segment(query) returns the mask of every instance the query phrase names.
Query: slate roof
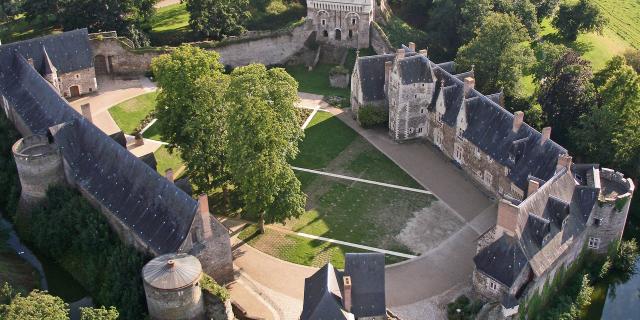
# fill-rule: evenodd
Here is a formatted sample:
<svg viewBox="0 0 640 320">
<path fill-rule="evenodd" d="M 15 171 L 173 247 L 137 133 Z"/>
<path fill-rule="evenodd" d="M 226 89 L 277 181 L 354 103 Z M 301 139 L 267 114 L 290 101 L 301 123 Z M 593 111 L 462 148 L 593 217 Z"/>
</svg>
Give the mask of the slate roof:
<svg viewBox="0 0 640 320">
<path fill-rule="evenodd" d="M 528 264 L 528 260 L 518 240 L 504 233 L 504 235 L 480 251 L 476 255 L 473 259 L 477 269 L 481 271 L 497 281 L 509 287 L 511 287 L 518 276 Z"/>
<path fill-rule="evenodd" d="M 32 39 L 13 43 L 0 45 L 0 61 L 9 61 L 8 57 L 12 56 L 16 51 L 26 59 L 32 58 L 35 66 L 41 74 L 45 58 L 43 46 L 54 65 L 60 73 L 66 73 L 93 67 L 93 57 L 89 41 L 88 33 L 87 29 L 78 29 L 76 30 Z"/>
<path fill-rule="evenodd" d="M 395 54 L 387 54 L 383 55 L 361 57 L 357 60 L 359 75 L 360 85 L 363 95 L 363 102 L 377 101 L 385 99 L 386 97 L 384 90 L 385 72 L 384 68 L 385 62 L 394 60 Z"/>
<path fill-rule="evenodd" d="M 305 279 L 305 284 L 303 308 L 300 318 L 302 320 L 318 320 L 322 319 L 329 320 L 334 320 L 348 319 L 342 308 L 342 300 L 340 284 L 342 279 L 341 272 L 328 263 L 310 277 Z"/>
<path fill-rule="evenodd" d="M 406 85 L 416 83 L 429 83 L 433 82 L 431 70 L 431 64 L 426 56 L 420 55 L 415 55 L 402 59 L 398 62 L 400 70 L 400 74 L 403 85 Z"/>
<path fill-rule="evenodd" d="M 35 69 L 30 66 L 26 59 L 17 52 L 9 48 L 30 48 L 27 44 L 18 43 L 0 46 L 0 95 L 4 96 L 33 134 L 52 134 L 55 142 L 61 147 L 63 155 L 68 162 L 75 181 L 97 201 L 112 212 L 156 253 L 160 254 L 177 251 L 189 232 L 197 207 L 197 202 L 164 178 L 76 112 Z M 84 30 L 27 41 L 31 44 L 47 43 L 47 51 L 55 63 L 55 56 L 50 48 L 55 47 L 62 47 L 66 40 L 87 34 Z"/>
<path fill-rule="evenodd" d="M 380 253 L 347 253 L 345 257 L 345 265 L 344 276 L 351 276 L 352 286 L 352 307 L 351 312 L 357 318 L 378 316 L 386 314 L 385 294 L 385 274 L 384 269 L 385 263 L 384 254 Z"/>
</svg>

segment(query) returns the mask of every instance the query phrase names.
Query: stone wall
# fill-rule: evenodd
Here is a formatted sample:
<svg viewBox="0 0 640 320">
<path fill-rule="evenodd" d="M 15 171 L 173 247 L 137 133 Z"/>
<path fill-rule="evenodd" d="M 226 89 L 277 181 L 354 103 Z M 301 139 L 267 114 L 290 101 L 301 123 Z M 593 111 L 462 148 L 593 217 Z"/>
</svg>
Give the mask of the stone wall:
<svg viewBox="0 0 640 320">
<path fill-rule="evenodd" d="M 366 11 L 371 8 L 367 6 L 352 5 L 330 2 L 308 1 L 307 18 L 313 22 L 313 26 L 316 33 L 316 40 L 319 42 L 328 43 L 336 46 L 356 48 L 368 48 L 370 37 L 370 25 L 373 19 L 373 11 Z"/>
<path fill-rule="evenodd" d="M 509 292 L 509 288 L 478 271 L 474 270 L 472 278 L 474 291 L 486 299 L 490 302 L 495 301 L 500 301 L 500 299 L 504 294 Z M 490 283 L 495 283 L 496 289 L 491 289 Z"/>
<path fill-rule="evenodd" d="M 79 94 L 82 95 L 90 93 L 94 91 L 98 90 L 95 72 L 95 68 L 89 68 L 69 73 L 60 74 L 58 75 L 60 90 L 60 94 L 65 97 L 70 97 L 73 95 L 71 91 L 71 87 L 77 86 Z"/>
<path fill-rule="evenodd" d="M 206 290 L 203 290 L 204 304 L 206 319 L 219 320 L 231 320 L 235 319 L 230 298 L 229 300 L 223 301 L 218 297 L 212 294 Z"/>
<path fill-rule="evenodd" d="M 389 40 L 384 32 L 376 22 L 372 22 L 371 26 L 370 37 L 370 44 L 374 51 L 378 54 L 384 54 L 396 52 L 394 48 L 389 41 Z"/>
<path fill-rule="evenodd" d="M 265 33 L 252 34 L 246 37 L 232 38 L 216 44 L 202 43 L 194 43 L 194 44 L 219 53 L 223 64 L 234 67 L 255 63 L 270 65 L 284 64 L 291 57 L 303 48 L 312 31 L 310 23 L 306 22 L 288 31 L 277 31 Z M 149 72 L 152 59 L 162 54 L 171 52 L 173 48 L 169 47 L 134 49 L 127 43 L 126 39 L 110 36 L 91 36 L 91 44 L 95 62 L 106 65 L 95 67 L 108 73 L 123 75 L 137 75 Z"/>
<path fill-rule="evenodd" d="M 333 75 L 330 75 L 329 79 L 331 87 L 338 88 L 346 88 L 349 86 L 349 82 L 350 78 L 349 74 L 337 74 Z"/>
</svg>

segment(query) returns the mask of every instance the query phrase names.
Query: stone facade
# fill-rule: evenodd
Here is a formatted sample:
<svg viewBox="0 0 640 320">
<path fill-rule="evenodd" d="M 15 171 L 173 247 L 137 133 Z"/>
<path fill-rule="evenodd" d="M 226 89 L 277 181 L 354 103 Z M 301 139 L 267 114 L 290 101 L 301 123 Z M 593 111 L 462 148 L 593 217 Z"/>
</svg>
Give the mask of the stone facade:
<svg viewBox="0 0 640 320">
<path fill-rule="evenodd" d="M 316 33 L 316 39 L 318 42 L 327 43 L 337 46 L 355 48 L 369 48 L 369 43 L 371 23 L 374 17 L 374 5 L 372 0 L 342 0 L 338 2 L 319 0 L 311 0 L 307 2 L 307 18 L 313 21 L 313 26 Z"/>
<path fill-rule="evenodd" d="M 95 69 L 92 67 L 86 69 L 78 70 L 74 72 L 61 74 L 58 75 L 59 83 L 59 91 L 62 96 L 67 97 L 76 97 L 94 92 L 98 90 Z"/>
</svg>

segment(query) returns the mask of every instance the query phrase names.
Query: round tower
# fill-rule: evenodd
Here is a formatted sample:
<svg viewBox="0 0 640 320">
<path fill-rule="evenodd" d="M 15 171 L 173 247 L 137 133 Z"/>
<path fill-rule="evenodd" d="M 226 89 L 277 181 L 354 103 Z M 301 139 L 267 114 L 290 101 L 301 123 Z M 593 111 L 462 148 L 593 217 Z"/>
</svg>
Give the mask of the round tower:
<svg viewBox="0 0 640 320">
<path fill-rule="evenodd" d="M 65 177 L 62 158 L 59 148 L 54 144 L 50 143 L 47 136 L 43 135 L 32 135 L 19 140 L 13 145 L 12 150 L 20 180 L 22 191 L 19 206 L 20 210 L 24 210 L 30 208 L 46 197 L 47 188 L 52 185 L 61 184 L 65 184 Z"/>
<path fill-rule="evenodd" d="M 204 319 L 204 303 L 200 283 L 202 275 L 202 266 L 196 257 L 186 254 L 171 253 L 154 258 L 143 267 L 142 273 L 146 298 L 150 317 L 155 320 L 197 320 Z"/>
<path fill-rule="evenodd" d="M 627 218 L 631 200 L 635 187 L 631 179 L 625 177 L 622 173 L 606 168 L 601 168 L 599 173 L 600 193 L 598 196 L 598 202 L 592 215 L 592 219 L 587 223 L 590 227 L 588 245 L 591 249 L 595 249 L 600 252 L 606 252 L 609 244 L 621 240 Z"/>
</svg>

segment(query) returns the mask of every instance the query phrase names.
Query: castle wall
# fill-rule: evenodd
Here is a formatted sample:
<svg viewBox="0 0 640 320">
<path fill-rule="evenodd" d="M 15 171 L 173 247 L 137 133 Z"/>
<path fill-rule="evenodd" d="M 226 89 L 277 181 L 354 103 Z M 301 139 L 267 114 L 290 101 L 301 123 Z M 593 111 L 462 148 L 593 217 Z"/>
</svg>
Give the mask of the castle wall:
<svg viewBox="0 0 640 320">
<path fill-rule="evenodd" d="M 198 258 L 202 265 L 204 272 L 214 278 L 218 283 L 223 284 L 228 283 L 234 280 L 233 271 L 232 255 L 231 251 L 229 233 L 225 226 L 222 225 L 215 217 L 211 216 L 210 224 L 212 233 L 211 237 L 202 238 L 203 231 L 201 230 L 203 223 L 201 215 L 197 213 L 195 217 L 187 240 L 180 249 L 180 252 L 188 252 Z"/>
<path fill-rule="evenodd" d="M 94 67 L 76 71 L 69 73 L 58 74 L 58 81 L 60 88 L 60 94 L 65 97 L 70 97 L 73 95 L 71 91 L 71 87 L 78 86 L 79 91 L 80 95 L 87 94 L 98 90 L 96 76 Z"/>
<path fill-rule="evenodd" d="M 154 320 L 201 320 L 205 319 L 204 300 L 202 290 L 199 284 L 199 281 L 185 288 L 174 290 L 165 290 L 154 288 L 143 280 L 144 289 L 150 318 Z"/>
<path fill-rule="evenodd" d="M 213 48 L 206 48 L 210 50 L 214 50 L 220 54 L 222 63 L 234 67 L 255 63 L 270 65 L 283 64 L 296 53 L 302 49 L 311 32 L 310 26 L 305 23 L 288 32 L 278 31 L 244 37 L 234 38 L 219 44 Z M 91 43 L 94 57 L 100 56 L 96 61 L 107 64 L 104 69 L 108 69 L 110 73 L 127 75 L 132 74 L 139 75 L 148 72 L 153 58 L 166 53 L 170 53 L 172 48 L 160 48 L 132 49 L 122 38 L 110 37 L 93 37 Z"/>
<path fill-rule="evenodd" d="M 313 21 L 314 30 L 316 31 L 316 40 L 319 42 L 328 43 L 337 46 L 355 48 L 368 48 L 370 36 L 370 25 L 373 19 L 373 12 L 371 7 L 354 4 L 329 2 L 309 1 L 307 4 L 307 18 Z"/>
</svg>

